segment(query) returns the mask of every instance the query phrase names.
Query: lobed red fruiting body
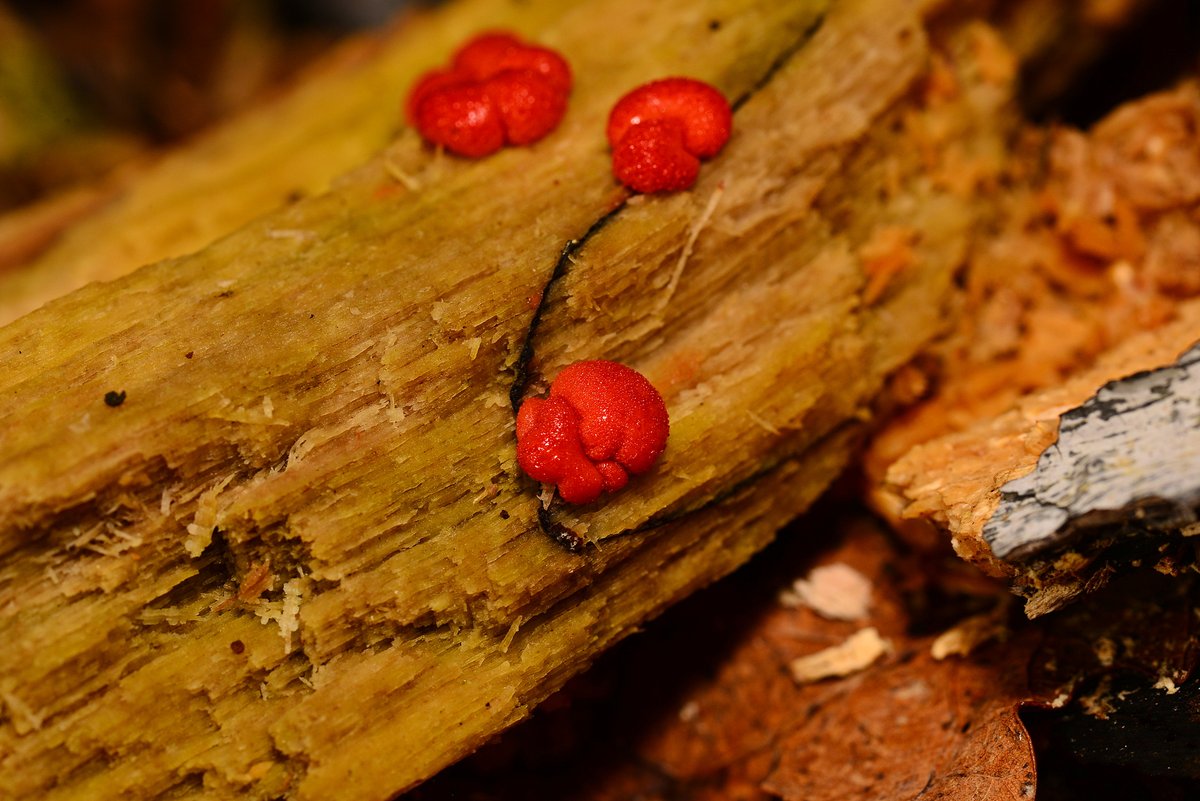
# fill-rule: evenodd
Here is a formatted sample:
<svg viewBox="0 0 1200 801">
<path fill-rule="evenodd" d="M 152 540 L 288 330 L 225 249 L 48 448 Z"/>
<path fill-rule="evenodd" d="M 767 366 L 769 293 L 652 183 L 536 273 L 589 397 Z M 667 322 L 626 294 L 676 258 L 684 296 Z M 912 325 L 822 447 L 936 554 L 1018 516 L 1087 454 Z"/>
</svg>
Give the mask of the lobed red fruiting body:
<svg viewBox="0 0 1200 801">
<path fill-rule="evenodd" d="M 715 156 L 729 139 L 732 126 L 732 112 L 728 102 L 718 90 L 706 83 L 690 78 L 674 77 L 654 81 L 634 89 L 619 100 L 610 113 L 606 133 L 613 150 L 613 174 L 619 181 L 635 191 L 646 193 L 686 189 L 693 185 L 698 174 L 700 160 Z"/>
<path fill-rule="evenodd" d="M 407 117 L 424 138 L 459 155 L 477 158 L 491 154 L 505 145 L 526 145 L 541 139 L 557 127 L 563 116 L 572 83 L 571 67 L 553 50 L 525 43 L 508 33 L 493 32 L 477 36 L 457 51 L 449 69 L 431 71 L 418 80 L 410 92 L 407 104 Z"/>
<path fill-rule="evenodd" d="M 516 424 L 518 461 L 524 471 L 536 480 L 557 485 L 559 496 L 568 503 L 583 504 L 596 500 L 602 492 L 614 492 L 626 486 L 630 475 L 647 471 L 664 451 L 669 431 L 669 419 L 663 398 L 642 374 L 617 362 L 599 360 L 578 362 L 565 368 L 552 384 L 548 398 L 525 400 L 518 413 Z"/>
</svg>

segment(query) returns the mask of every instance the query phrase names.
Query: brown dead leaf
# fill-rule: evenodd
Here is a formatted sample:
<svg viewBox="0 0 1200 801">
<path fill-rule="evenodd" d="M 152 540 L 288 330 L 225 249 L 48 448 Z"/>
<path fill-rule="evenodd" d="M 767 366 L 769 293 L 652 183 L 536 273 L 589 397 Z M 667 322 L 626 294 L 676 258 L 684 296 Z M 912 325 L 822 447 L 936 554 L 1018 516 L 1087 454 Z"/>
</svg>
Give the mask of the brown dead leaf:
<svg viewBox="0 0 1200 801">
<path fill-rule="evenodd" d="M 1028 695 L 1021 668 L 1029 648 L 993 649 L 990 659 L 971 658 L 934 661 L 927 647 L 908 652 L 904 657 L 850 680 L 845 694 L 808 719 L 776 745 L 780 760 L 763 786 L 787 801 L 815 801 L 851 799 L 1032 799 L 1036 785 L 1032 746 L 1016 712 Z"/>
<path fill-rule="evenodd" d="M 555 706 L 468 763 L 416 791 L 414 798 L 519 799 L 689 799 L 699 801 L 915 797 L 924 787 L 944 798 L 1019 799 L 1033 780 L 1032 751 L 1015 712 L 1027 695 L 1022 680 L 1029 649 L 986 644 L 973 656 L 934 662 L 929 649 L 936 634 L 996 603 L 999 586 L 961 579 L 956 561 L 930 564 L 928 558 L 901 554 L 873 522 L 858 518 L 831 524 L 816 519 L 807 525 L 841 542 L 815 559 L 798 529 L 770 555 L 672 613 L 643 638 L 629 643 L 561 695 Z M 834 564 L 854 570 L 870 583 L 871 604 L 865 621 L 830 620 L 808 606 L 788 607 L 778 596 L 797 579 Z M 836 647 L 871 627 L 894 648 L 853 675 L 798 684 L 789 668 L 792 662 Z M 974 795 L 953 795 L 969 788 Z"/>
<path fill-rule="evenodd" d="M 850 676 L 797 687 L 782 670 L 797 653 L 821 652 L 829 640 L 839 643 L 859 625 L 826 620 L 807 608 L 777 608 L 759 618 L 743 646 L 723 661 L 714 677 L 687 694 L 691 716 L 663 723 L 641 748 L 640 756 L 678 780 L 690 783 L 717 784 L 756 782 L 761 797 L 817 801 L 824 799 L 970 798 L 974 801 L 1031 798 L 1035 784 L 1032 747 L 1016 712 L 1031 697 L 1023 677 L 1033 640 L 1004 647 L 984 645 L 977 654 L 938 661 L 931 656 L 932 633 L 915 637 L 909 631 L 929 627 L 915 616 L 946 611 L 947 605 L 929 601 L 951 585 L 917 558 L 901 555 L 871 523 L 853 521 L 840 547 L 820 559 L 821 564 L 848 564 L 872 581 L 875 603 L 867 622 L 895 645 L 892 654 Z M 984 595 L 973 600 L 991 603 L 999 597 Z M 972 604 L 963 598 L 961 616 Z"/>
<path fill-rule="evenodd" d="M 809 518 L 787 532 L 763 557 L 678 608 L 603 659 L 526 723 L 468 761 L 412 793 L 412 799 L 641 801 L 831 801 L 845 799 L 975 801 L 1026 801 L 1037 789 L 1033 741 L 1023 722 L 1021 708 L 1042 707 L 1033 715 L 1041 740 L 1080 752 L 1070 758 L 1105 759 L 1139 770 L 1169 764 L 1180 772 L 1192 742 L 1190 700 L 1200 695 L 1188 680 L 1200 652 L 1194 632 L 1199 595 L 1179 580 L 1153 573 L 1119 581 L 1069 611 L 1030 623 L 998 585 L 984 580 L 957 560 L 904 552 L 870 520 Z M 870 583 L 871 608 L 865 621 L 832 621 L 808 607 L 781 604 L 780 593 L 800 578 L 834 563 L 853 569 Z M 892 643 L 894 650 L 855 674 L 799 685 L 788 670 L 792 661 L 837 645 L 868 626 Z M 1155 713 L 1175 727 L 1178 744 L 1149 747 L 1155 716 L 1137 712 L 1153 701 Z M 1124 745 L 1123 730 L 1093 715 L 1096 709 L 1137 724 L 1139 756 Z M 933 643 L 957 628 L 971 641 L 966 653 L 933 654 Z M 1106 749 L 1100 754 L 1073 739 L 1080 730 Z M 814 556 L 815 533 L 836 545 Z M 1130 695 L 1131 675 L 1141 689 Z M 1050 761 L 1061 772 L 1064 756 Z"/>
</svg>

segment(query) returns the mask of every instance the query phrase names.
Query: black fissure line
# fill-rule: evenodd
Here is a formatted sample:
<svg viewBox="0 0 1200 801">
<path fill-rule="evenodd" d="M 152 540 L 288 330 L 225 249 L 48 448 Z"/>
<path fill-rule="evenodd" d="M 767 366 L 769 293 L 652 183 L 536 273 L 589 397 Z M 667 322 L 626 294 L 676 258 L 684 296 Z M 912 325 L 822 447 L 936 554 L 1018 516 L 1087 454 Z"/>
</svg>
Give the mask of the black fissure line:
<svg viewBox="0 0 1200 801">
<path fill-rule="evenodd" d="M 533 341 L 542 318 L 549 294 L 557 281 L 565 275 L 568 269 L 572 256 L 625 207 L 625 200 L 620 204 L 595 221 L 581 237 L 568 241 L 561 250 L 551 275 L 543 288 L 541 296 L 527 329 L 521 351 L 514 369 L 514 378 L 510 390 L 510 403 L 515 414 L 519 409 L 529 381 L 529 365 L 534 354 Z"/>
<path fill-rule="evenodd" d="M 534 340 L 553 286 L 567 273 L 573 256 L 600 230 L 617 216 L 627 206 L 627 201 L 623 201 L 592 224 L 581 237 L 567 241 L 562 249 L 551 274 L 544 286 L 539 301 L 528 326 L 520 354 L 514 367 L 514 376 L 509 395 L 514 414 L 518 412 L 528 387 L 530 367 L 534 354 Z M 736 113 L 756 94 L 766 87 L 776 75 L 815 35 L 826 19 L 826 14 L 821 12 L 795 42 L 781 53 L 754 84 L 731 103 L 731 109 Z M 645 531 L 702 511 L 721 502 L 740 491 L 749 484 L 780 466 L 785 459 L 772 464 L 713 496 L 700 505 L 673 513 L 651 518 L 639 527 L 618 532 L 617 536 Z M 582 537 L 563 524 L 555 520 L 550 510 L 541 506 L 539 501 L 538 522 L 544 533 L 571 553 L 582 553 L 585 542 Z"/>
<path fill-rule="evenodd" d="M 776 58 L 759 79 L 748 90 L 732 101 L 731 108 L 734 112 L 739 110 L 756 94 L 765 88 L 770 82 L 784 67 L 816 34 L 822 26 L 826 19 L 828 13 L 822 11 L 801 34 L 799 38 Z"/>
<path fill-rule="evenodd" d="M 561 251 L 550 277 L 545 284 L 537 306 L 526 332 L 521 352 L 514 369 L 514 377 L 510 390 L 510 403 L 515 414 L 518 411 L 529 381 L 529 367 L 534 351 L 533 342 L 552 288 L 568 271 L 571 258 L 601 229 L 625 208 L 627 202 L 623 202 L 593 222 L 581 237 L 567 241 Z M 797 41 L 776 58 L 760 78 L 750 88 L 731 103 L 732 111 L 738 111 L 757 93 L 767 86 L 775 76 L 797 52 L 813 38 L 825 20 L 827 14 L 821 13 L 805 31 Z"/>
<path fill-rule="evenodd" d="M 538 517 L 539 525 L 548 536 L 568 551 L 575 554 L 582 553 L 588 543 L 575 532 L 563 524 L 554 520 L 549 510 L 539 504 L 538 511 Z"/>
</svg>

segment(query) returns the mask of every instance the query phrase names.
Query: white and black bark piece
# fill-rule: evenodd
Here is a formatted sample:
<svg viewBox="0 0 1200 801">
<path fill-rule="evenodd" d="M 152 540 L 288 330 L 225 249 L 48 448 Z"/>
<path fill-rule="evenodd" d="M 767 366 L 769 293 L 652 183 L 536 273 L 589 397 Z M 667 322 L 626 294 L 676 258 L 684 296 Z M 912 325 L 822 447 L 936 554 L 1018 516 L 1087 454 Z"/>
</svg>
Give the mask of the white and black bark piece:
<svg viewBox="0 0 1200 801">
<path fill-rule="evenodd" d="M 1149 563 L 1169 572 L 1178 568 L 1185 537 L 1200 533 L 1196 525 L 1200 496 L 1200 345 L 1193 346 L 1176 363 L 1109 382 L 1086 402 L 1062 415 L 1057 442 L 1042 454 L 1034 471 L 1001 486 L 1001 503 L 983 529 L 983 537 L 995 557 L 1019 567 L 1018 587 L 1030 597 L 1030 612 L 1050 611 L 1076 592 L 1098 585 L 1119 569 Z"/>
</svg>

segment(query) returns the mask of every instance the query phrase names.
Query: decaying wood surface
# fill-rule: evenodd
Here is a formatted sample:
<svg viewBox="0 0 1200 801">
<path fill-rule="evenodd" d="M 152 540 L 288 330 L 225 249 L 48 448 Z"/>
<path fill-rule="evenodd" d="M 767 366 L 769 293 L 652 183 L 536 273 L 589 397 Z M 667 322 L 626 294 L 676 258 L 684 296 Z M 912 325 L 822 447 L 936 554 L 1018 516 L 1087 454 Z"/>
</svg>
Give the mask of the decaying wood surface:
<svg viewBox="0 0 1200 801">
<path fill-rule="evenodd" d="M 1175 384 L 1187 362 L 1176 363 L 1200 338 L 1200 154 L 1195 133 L 1200 122 L 1200 89 L 1191 82 L 1120 108 L 1091 132 L 1053 131 L 1040 149 L 1048 167 L 1028 177 L 1033 191 L 1014 190 L 1004 213 L 1004 230 L 969 266 L 964 321 L 942 352 L 941 375 L 933 395 L 878 437 L 869 460 L 880 477 L 873 502 L 900 526 L 928 521 L 951 534 L 957 552 L 995 575 L 1007 576 L 1025 597 L 1029 615 L 1042 614 L 1107 581 L 1114 572 L 1146 561 L 1170 572 L 1180 567 L 1178 533 L 1189 523 L 1195 503 L 1191 477 L 1198 433 L 1191 390 Z M 1120 395 L 1161 392 L 1155 404 L 1116 401 Z"/>
<path fill-rule="evenodd" d="M 380 39 L 350 42 L 310 68 L 291 89 L 157 161 L 148 156 L 120 174 L 0 218 L 0 325 L 90 282 L 114 280 L 146 264 L 190 253 L 303 195 L 317 194 L 386 145 L 398 125 L 398 104 L 385 99 L 401 97 L 421 71 L 437 63 L 464 37 L 483 27 L 507 27 L 536 38 L 577 0 L 532 0 L 520 4 L 478 0 L 461 0 L 433 14 L 408 18 Z M 1157 1 L 1131 0 L 1096 11 L 1085 3 L 1038 0 L 1000 3 L 976 0 L 961 14 L 986 13 L 1024 69 L 1021 84 L 1024 94 L 1048 97 L 1085 67 L 1106 40 Z"/>
<path fill-rule="evenodd" d="M 470 164 L 426 150 L 410 131 L 327 194 L 293 203 L 196 253 L 74 292 L 0 330 L 0 640 L 0 793 L 14 798 L 193 797 L 384 798 L 428 776 L 520 718 L 606 647 L 674 600 L 736 567 L 809 503 L 843 466 L 884 380 L 945 325 L 954 272 L 992 208 L 984 195 L 1011 131 L 1008 71 L 982 68 L 995 35 L 976 22 L 952 28 L 933 59 L 920 3 L 861 1 L 675 3 L 585 2 L 545 19 L 538 38 L 569 54 L 578 80 L 563 127 L 540 145 Z M 514 466 L 511 397 L 577 359 L 603 356 L 633 364 L 665 392 L 673 437 L 657 470 L 594 509 L 550 511 L 591 543 L 580 555 L 565 552 L 542 531 L 537 491 Z M 690 193 L 631 199 L 613 184 L 601 130 L 608 108 L 630 85 L 678 72 L 711 81 L 737 101 L 735 137 Z"/>
</svg>

